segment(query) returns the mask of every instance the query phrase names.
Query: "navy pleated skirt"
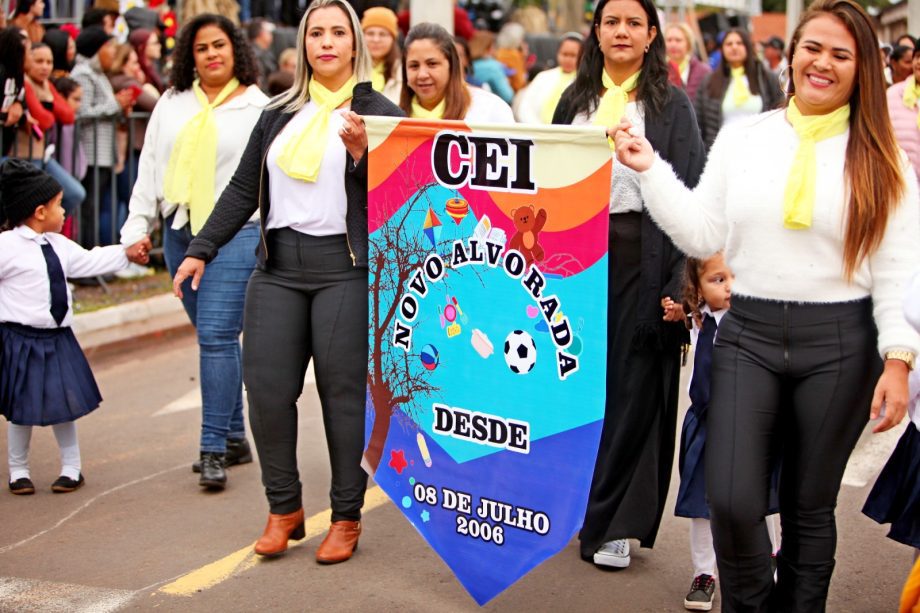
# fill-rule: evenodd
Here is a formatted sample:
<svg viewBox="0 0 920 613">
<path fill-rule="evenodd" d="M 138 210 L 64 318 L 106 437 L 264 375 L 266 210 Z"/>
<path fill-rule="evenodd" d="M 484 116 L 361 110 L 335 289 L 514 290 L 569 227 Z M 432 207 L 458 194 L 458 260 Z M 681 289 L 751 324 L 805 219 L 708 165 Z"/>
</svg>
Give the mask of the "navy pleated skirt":
<svg viewBox="0 0 920 613">
<path fill-rule="evenodd" d="M 89 365 L 70 327 L 43 329 L 11 323 L 0 323 L 0 413 L 14 424 L 44 426 L 72 421 L 96 409 L 102 399 Z"/>
<path fill-rule="evenodd" d="M 920 431 L 910 422 L 890 458 L 877 479 L 862 510 L 864 514 L 881 524 L 890 523 L 891 527 L 887 537 L 915 548 L 920 548 Z"/>
</svg>

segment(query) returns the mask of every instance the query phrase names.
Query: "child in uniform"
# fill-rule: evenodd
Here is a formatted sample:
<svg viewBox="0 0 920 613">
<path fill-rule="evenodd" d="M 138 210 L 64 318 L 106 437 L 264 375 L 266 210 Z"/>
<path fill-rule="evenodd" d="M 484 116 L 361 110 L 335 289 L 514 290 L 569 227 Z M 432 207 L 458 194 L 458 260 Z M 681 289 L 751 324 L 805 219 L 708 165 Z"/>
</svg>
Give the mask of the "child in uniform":
<svg viewBox="0 0 920 613">
<path fill-rule="evenodd" d="M 86 250 L 58 233 L 64 224 L 63 189 L 49 174 L 20 159 L 8 159 L 0 167 L 0 211 L 4 220 L 0 237 L 0 412 L 8 421 L 9 490 L 18 495 L 35 493 L 27 460 L 33 426 L 51 426 L 61 451 L 61 476 L 52 484 L 52 491 L 58 493 L 71 492 L 83 485 L 80 453 L 74 421 L 98 407 L 101 396 L 86 359 L 70 327 L 73 320 L 71 293 L 66 281 L 68 276 L 89 277 L 119 271 L 129 263 L 121 245 Z"/>
</svg>

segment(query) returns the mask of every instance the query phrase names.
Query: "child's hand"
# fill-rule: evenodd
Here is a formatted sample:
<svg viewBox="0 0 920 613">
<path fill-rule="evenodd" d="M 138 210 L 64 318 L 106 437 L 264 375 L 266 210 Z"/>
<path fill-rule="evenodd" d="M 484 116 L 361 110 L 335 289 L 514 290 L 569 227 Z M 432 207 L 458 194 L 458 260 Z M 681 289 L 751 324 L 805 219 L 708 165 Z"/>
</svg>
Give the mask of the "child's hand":
<svg viewBox="0 0 920 613">
<path fill-rule="evenodd" d="M 126 255 L 129 260 L 134 263 L 144 265 L 149 262 L 149 252 L 152 248 L 152 243 L 148 235 L 136 243 L 126 248 Z"/>
<path fill-rule="evenodd" d="M 663 320 L 669 322 L 680 322 L 685 321 L 686 315 L 684 312 L 682 304 L 675 302 L 669 297 L 666 297 L 661 300 L 661 305 L 664 312 Z"/>
</svg>

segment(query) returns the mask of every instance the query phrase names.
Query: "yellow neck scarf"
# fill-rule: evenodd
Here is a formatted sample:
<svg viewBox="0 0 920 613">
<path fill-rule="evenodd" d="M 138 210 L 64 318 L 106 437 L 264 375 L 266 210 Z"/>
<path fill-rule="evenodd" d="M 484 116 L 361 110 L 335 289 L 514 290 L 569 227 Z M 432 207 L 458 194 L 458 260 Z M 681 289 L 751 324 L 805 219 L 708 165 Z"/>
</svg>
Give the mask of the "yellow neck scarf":
<svg viewBox="0 0 920 613">
<path fill-rule="evenodd" d="M 551 124 L 554 113 L 562 94 L 565 90 L 574 80 L 577 72 L 566 73 L 558 69 L 557 81 L 548 95 L 542 106 L 540 116 L 541 121 L 546 124 Z"/>
<path fill-rule="evenodd" d="M 745 78 L 745 68 L 742 66 L 737 68 L 731 68 L 731 74 L 734 94 L 733 101 L 736 108 L 742 107 L 751 97 L 751 93 L 749 89 L 748 84 Z"/>
<path fill-rule="evenodd" d="M 433 119 L 438 120 L 443 119 L 446 107 L 446 98 L 442 99 L 432 110 L 425 109 L 418 100 L 418 98 L 414 96 L 411 105 L 411 117 L 421 119 Z"/>
<path fill-rule="evenodd" d="M 316 182 L 327 145 L 329 124 L 332 112 L 352 97 L 357 80 L 353 75 L 339 90 L 332 92 L 314 78 L 310 80 L 308 89 L 310 98 L 319 107 L 299 134 L 293 135 L 284 146 L 276 162 L 279 168 L 291 178 L 307 182 Z"/>
<path fill-rule="evenodd" d="M 380 62 L 373 67 L 373 71 L 371 75 L 371 81 L 373 89 L 378 92 L 382 92 L 385 87 L 387 79 L 387 75 L 385 73 L 385 62 Z"/>
<path fill-rule="evenodd" d="M 174 143 L 167 166 L 164 183 L 164 196 L 168 202 L 188 205 L 192 233 L 196 235 L 203 226 L 214 207 L 215 201 L 215 181 L 217 157 L 218 132 L 213 110 L 225 101 L 241 84 L 233 77 L 213 101 L 209 102 L 197 79 L 193 82 L 192 90 L 203 108 L 181 128 Z"/>
<path fill-rule="evenodd" d="M 825 115 L 803 116 L 797 106 L 794 95 L 787 108 L 786 117 L 799 137 L 800 141 L 793 160 L 784 195 L 784 226 L 788 229 L 806 229 L 811 226 L 815 194 L 816 159 L 815 146 L 816 142 L 845 133 L 849 126 L 850 106 L 845 105 Z"/>
<path fill-rule="evenodd" d="M 684 78 L 684 73 L 688 71 L 688 68 L 690 64 L 690 58 L 688 54 L 679 64 L 678 66 L 679 76 L 686 86 L 687 82 Z M 688 74 L 687 80 L 689 77 L 689 72 Z"/>
<path fill-rule="evenodd" d="M 605 69 L 602 73 L 602 82 L 606 90 L 599 104 L 594 122 L 595 125 L 601 125 L 608 128 L 617 126 L 625 113 L 629 97 L 629 93 L 637 87 L 641 73 L 641 69 L 625 79 L 621 85 L 617 86 Z M 615 147 L 613 139 L 608 138 L 611 150 Z"/>
<path fill-rule="evenodd" d="M 915 77 L 912 74 L 906 81 L 903 97 L 903 102 L 908 109 L 915 109 L 918 105 L 918 101 L 920 101 L 920 84 L 916 83 Z M 918 112 L 917 121 L 918 128 L 920 128 L 920 112 Z"/>
</svg>

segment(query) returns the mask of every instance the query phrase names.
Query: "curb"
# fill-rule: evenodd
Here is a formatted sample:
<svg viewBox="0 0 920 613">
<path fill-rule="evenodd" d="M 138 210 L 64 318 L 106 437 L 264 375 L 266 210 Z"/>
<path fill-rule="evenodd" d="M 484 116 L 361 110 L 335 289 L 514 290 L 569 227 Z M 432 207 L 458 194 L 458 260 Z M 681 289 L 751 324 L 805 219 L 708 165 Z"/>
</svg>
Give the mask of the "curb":
<svg viewBox="0 0 920 613">
<path fill-rule="evenodd" d="M 126 303 L 75 316 L 72 327 L 74 333 L 84 351 L 88 353 L 100 350 L 106 347 L 130 341 L 141 337 L 156 336 L 192 327 L 180 300 L 169 293 Z"/>
</svg>

